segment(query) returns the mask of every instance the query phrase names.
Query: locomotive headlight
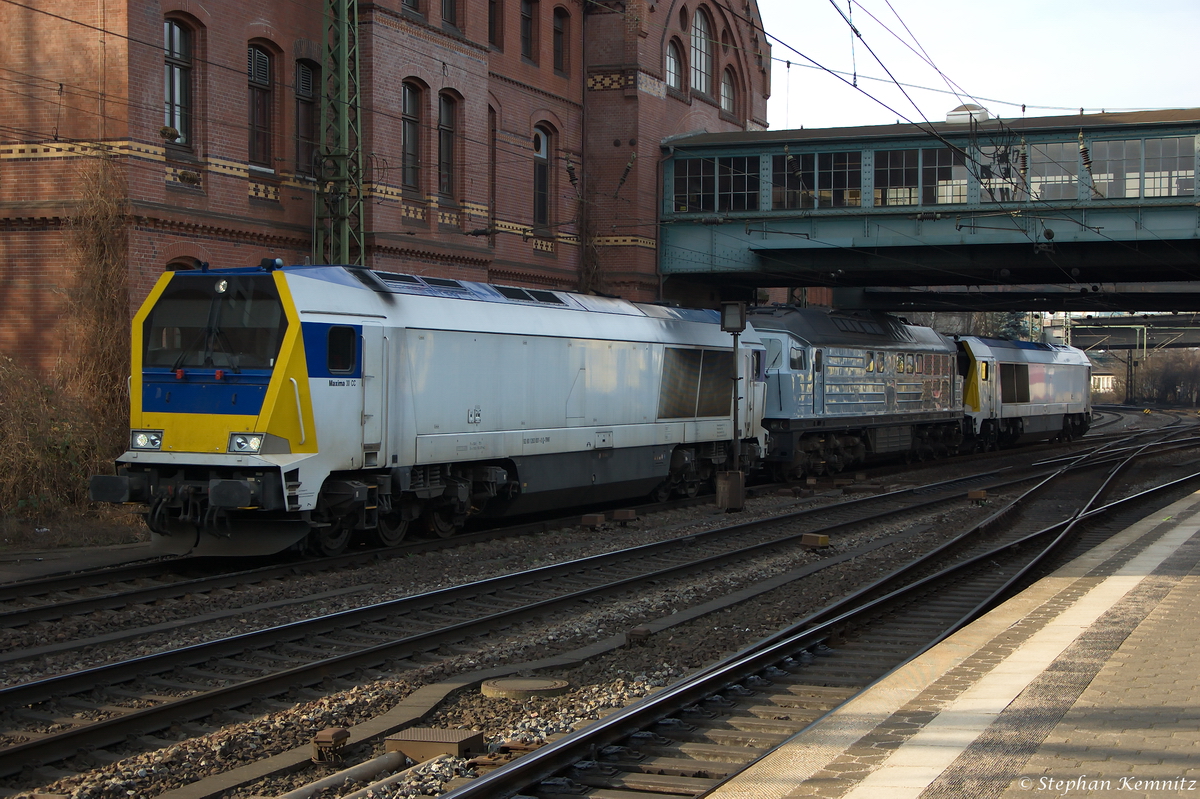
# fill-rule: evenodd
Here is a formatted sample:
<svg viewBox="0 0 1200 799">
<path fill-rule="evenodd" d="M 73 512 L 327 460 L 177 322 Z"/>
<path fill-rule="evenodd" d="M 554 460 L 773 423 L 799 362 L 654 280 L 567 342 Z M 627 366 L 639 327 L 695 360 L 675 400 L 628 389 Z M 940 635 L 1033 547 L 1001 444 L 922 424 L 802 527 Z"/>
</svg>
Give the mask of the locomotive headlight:
<svg viewBox="0 0 1200 799">
<path fill-rule="evenodd" d="M 144 450 L 157 450 L 161 449 L 162 441 L 162 431 L 154 430 L 135 430 L 131 432 L 131 449 Z"/>
<path fill-rule="evenodd" d="M 264 437 L 260 434 L 244 433 L 235 433 L 231 434 L 227 451 L 237 453 L 255 453 L 259 452 Z"/>
</svg>

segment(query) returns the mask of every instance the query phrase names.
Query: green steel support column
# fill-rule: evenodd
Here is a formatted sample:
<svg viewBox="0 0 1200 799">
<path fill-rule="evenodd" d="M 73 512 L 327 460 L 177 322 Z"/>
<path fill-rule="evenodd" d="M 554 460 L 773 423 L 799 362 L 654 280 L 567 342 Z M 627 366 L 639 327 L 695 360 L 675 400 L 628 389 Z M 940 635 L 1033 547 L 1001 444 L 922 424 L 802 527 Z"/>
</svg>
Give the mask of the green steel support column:
<svg viewBox="0 0 1200 799">
<path fill-rule="evenodd" d="M 326 45 L 324 87 L 322 94 L 322 122 L 320 134 L 321 174 L 314 235 L 314 261 L 319 263 L 364 264 L 363 218 L 361 129 L 357 0 L 326 0 Z"/>
</svg>

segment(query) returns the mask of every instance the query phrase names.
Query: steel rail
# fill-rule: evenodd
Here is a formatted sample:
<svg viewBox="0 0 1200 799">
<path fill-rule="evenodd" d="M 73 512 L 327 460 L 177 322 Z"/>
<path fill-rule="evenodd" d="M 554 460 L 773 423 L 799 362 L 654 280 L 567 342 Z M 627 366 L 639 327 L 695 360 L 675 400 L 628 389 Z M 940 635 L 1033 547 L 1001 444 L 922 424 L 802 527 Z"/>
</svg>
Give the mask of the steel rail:
<svg viewBox="0 0 1200 799">
<path fill-rule="evenodd" d="M 593 597 L 621 592 L 644 582 L 727 566 L 732 560 L 798 542 L 809 529 L 609 582 L 438 629 L 178 699 L 171 702 L 57 732 L 49 736 L 0 749 L 0 776 L 10 774 L 31 763 L 48 763 L 71 756 L 82 748 L 110 745 L 135 734 L 143 734 L 176 723 L 210 715 L 215 708 L 230 707 L 388 661 L 401 659 Z M 403 612 L 414 612 L 542 582 L 555 577 L 627 562 L 633 552 L 650 559 L 667 551 L 694 550 L 698 541 L 783 524 L 809 514 L 809 509 L 645 545 L 443 589 L 192 646 L 0 689 L 0 704 L 10 707 L 26 706 L 51 699 L 244 652 L 249 649 L 333 631 Z M 881 518 L 961 498 L 962 493 L 950 493 L 879 513 Z M 863 523 L 862 516 L 820 528 L 829 532 Z M 919 496 L 920 489 L 904 489 L 891 494 Z M 962 477 L 940 483 L 948 488 L 965 481 Z"/>
<path fill-rule="evenodd" d="M 42 740 L 32 741 L 0 750 L 0 774 L 8 774 L 31 761 L 48 762 L 69 756 L 84 745 L 106 745 L 136 732 L 148 732 L 174 722 L 210 715 L 214 708 L 242 704 L 269 693 L 285 691 L 298 684 L 312 684 L 330 676 L 405 657 L 480 632 L 592 596 L 621 591 L 640 582 L 728 564 L 731 557 L 748 557 L 753 553 L 795 541 L 805 533 L 795 533 L 645 574 L 637 575 L 392 642 L 371 647 L 181 699 L 171 703 L 76 727 Z M 617 552 L 543 567 L 517 575 L 508 575 L 304 621 L 112 665 L 0 689 L 0 698 L 9 706 L 27 705 L 102 684 L 120 683 L 147 672 L 158 673 L 173 668 L 244 651 L 255 642 L 289 640 L 344 627 L 350 618 L 391 613 L 402 606 L 423 609 L 503 590 L 517 584 L 539 583 L 550 575 L 596 568 L 602 563 L 627 560 L 632 552 L 651 553 L 669 546 L 694 546 L 696 540 L 780 524 L 812 512 L 804 510 Z M 883 512 L 886 516 L 946 501 L 954 496 L 943 496 Z M 928 493 L 928 486 L 894 491 L 891 495 Z M 833 524 L 827 530 L 861 524 L 861 518 Z M 964 477 L 937 484 L 947 488 L 964 483 Z"/>
<path fill-rule="evenodd" d="M 939 583 L 984 566 L 1001 553 L 1014 551 L 1036 539 L 1043 539 L 1084 518 L 1092 518 L 1200 478 L 1200 471 L 1190 475 L 1079 514 L 1018 540 L 979 554 L 922 579 L 864 603 L 855 604 L 859 597 L 851 596 L 813 614 L 731 656 L 668 687 L 449 792 L 443 799 L 498 799 L 511 796 L 557 774 L 605 746 L 615 744 L 669 716 L 800 652 L 829 640 L 847 626 L 879 614 L 884 608 L 902 603 Z M 984 602 L 954 621 L 950 629 L 907 658 L 904 664 L 987 610 Z M 1005 591 L 1021 584 L 1029 570 L 1023 567 L 1005 582 Z M 1045 549 L 1057 549 L 1067 537 L 1056 534 Z M 991 602 L 1004 592 L 998 590 L 988 597 Z"/>
</svg>

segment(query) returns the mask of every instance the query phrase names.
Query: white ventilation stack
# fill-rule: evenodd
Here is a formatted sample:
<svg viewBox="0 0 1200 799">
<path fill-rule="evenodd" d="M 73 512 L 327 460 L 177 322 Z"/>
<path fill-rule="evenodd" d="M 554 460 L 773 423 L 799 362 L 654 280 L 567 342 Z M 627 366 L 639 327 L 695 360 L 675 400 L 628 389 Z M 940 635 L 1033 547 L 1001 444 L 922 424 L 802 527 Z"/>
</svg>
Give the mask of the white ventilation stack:
<svg viewBox="0 0 1200 799">
<path fill-rule="evenodd" d="M 990 117 L 989 112 L 980 106 L 973 104 L 963 104 L 947 113 L 946 122 L 964 124 L 972 121 L 979 122 L 987 121 Z"/>
</svg>

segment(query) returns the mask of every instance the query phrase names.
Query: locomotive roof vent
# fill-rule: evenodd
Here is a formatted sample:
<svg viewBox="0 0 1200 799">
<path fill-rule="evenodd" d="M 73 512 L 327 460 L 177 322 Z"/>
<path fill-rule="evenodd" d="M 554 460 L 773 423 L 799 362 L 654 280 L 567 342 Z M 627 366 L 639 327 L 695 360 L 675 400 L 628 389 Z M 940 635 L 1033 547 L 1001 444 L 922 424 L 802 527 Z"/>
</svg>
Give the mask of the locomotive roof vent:
<svg viewBox="0 0 1200 799">
<path fill-rule="evenodd" d="M 461 290 L 466 288 L 460 282 L 451 279 L 428 277 L 422 278 L 426 284 L 437 287 L 459 289 Z"/>
</svg>

